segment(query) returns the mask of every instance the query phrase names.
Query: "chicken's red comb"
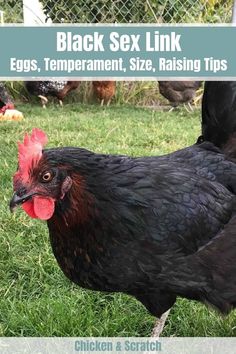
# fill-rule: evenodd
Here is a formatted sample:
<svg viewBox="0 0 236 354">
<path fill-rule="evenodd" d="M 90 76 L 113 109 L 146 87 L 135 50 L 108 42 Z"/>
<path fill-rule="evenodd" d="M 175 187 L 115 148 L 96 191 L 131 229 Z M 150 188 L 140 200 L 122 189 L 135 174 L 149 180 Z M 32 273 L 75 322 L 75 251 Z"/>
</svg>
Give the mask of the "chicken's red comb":
<svg viewBox="0 0 236 354">
<path fill-rule="evenodd" d="M 48 142 L 47 136 L 44 132 L 37 128 L 34 128 L 31 135 L 25 134 L 23 143 L 18 143 L 18 171 L 14 177 L 18 179 L 21 178 L 22 182 L 26 183 L 28 181 L 30 169 L 35 166 L 42 156 L 42 151 L 44 146 Z"/>
</svg>

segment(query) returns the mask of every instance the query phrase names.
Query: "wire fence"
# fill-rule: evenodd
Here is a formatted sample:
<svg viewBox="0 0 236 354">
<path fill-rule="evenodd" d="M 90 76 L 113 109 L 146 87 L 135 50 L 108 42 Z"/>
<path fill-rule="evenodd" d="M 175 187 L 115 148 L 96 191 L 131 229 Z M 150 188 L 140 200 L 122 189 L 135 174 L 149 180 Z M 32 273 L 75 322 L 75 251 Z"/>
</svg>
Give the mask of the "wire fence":
<svg viewBox="0 0 236 354">
<path fill-rule="evenodd" d="M 78 0 L 41 0 L 42 6 L 42 10 L 46 16 L 46 20 L 50 18 L 53 23 L 147 23 L 224 23 L 231 22 L 233 2 L 232 0 L 138 0 Z M 3 11 L 4 23 L 21 23 L 24 21 L 23 16 L 23 0 L 0 0 L 0 11 Z M 35 15 L 33 4 L 36 1 L 31 1 L 31 7 L 32 15 Z"/>
</svg>

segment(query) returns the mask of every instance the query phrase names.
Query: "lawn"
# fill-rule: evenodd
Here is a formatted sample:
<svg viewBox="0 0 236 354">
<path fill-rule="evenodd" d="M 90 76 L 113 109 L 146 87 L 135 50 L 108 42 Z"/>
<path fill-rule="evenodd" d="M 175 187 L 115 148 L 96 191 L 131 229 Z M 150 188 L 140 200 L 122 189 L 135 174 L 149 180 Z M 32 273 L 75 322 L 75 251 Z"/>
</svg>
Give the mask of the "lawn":
<svg viewBox="0 0 236 354">
<path fill-rule="evenodd" d="M 49 105 L 46 111 L 37 106 L 23 105 L 17 107 L 25 114 L 25 120 L 21 122 L 0 122 L 0 195 L 0 280 L 0 336 L 149 336 L 156 318 L 149 315 L 143 306 L 130 297 L 120 294 L 103 294 L 84 290 L 70 283 L 61 272 L 51 252 L 46 224 L 40 221 L 31 219 L 20 209 L 13 215 L 9 213 L 8 204 L 12 194 L 12 184 L 11 179 L 17 165 L 17 141 L 22 139 L 24 132 L 29 131 L 34 127 L 39 127 L 47 132 L 49 139 L 49 146 L 80 146 L 97 152 L 127 154 L 134 156 L 164 154 L 194 143 L 200 131 L 200 110 L 188 114 L 184 109 L 177 112 L 161 112 L 138 108 L 112 106 L 107 108 L 69 104 L 61 108 L 55 105 Z M 236 336 L 236 313 L 224 318 L 196 302 L 179 299 L 171 311 L 163 335 L 168 336 Z"/>
</svg>

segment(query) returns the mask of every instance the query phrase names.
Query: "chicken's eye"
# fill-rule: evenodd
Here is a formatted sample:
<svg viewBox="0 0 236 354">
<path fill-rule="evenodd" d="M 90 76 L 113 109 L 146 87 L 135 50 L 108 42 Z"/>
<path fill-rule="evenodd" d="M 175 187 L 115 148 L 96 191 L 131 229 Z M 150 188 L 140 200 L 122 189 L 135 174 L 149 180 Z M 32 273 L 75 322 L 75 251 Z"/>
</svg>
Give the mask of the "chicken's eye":
<svg viewBox="0 0 236 354">
<path fill-rule="evenodd" d="M 52 180 L 53 176 L 52 172 L 49 171 L 45 172 L 42 176 L 42 181 L 45 182 L 50 182 Z"/>
</svg>

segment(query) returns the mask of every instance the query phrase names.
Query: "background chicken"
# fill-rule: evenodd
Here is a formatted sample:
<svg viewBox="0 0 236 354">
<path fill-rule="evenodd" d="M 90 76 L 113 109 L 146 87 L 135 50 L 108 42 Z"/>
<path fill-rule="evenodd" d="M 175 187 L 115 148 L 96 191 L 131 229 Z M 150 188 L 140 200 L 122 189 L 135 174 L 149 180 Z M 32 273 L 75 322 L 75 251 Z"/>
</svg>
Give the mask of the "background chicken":
<svg viewBox="0 0 236 354">
<path fill-rule="evenodd" d="M 20 111 L 16 110 L 13 102 L 6 88 L 2 82 L 0 82 L 0 120 L 6 120 L 10 119 L 15 120 L 20 120 L 23 118 L 23 114 Z"/>
<path fill-rule="evenodd" d="M 67 95 L 70 91 L 74 90 L 79 86 L 80 82 L 78 81 L 59 81 L 52 80 L 48 81 L 26 81 L 25 84 L 26 88 L 31 95 L 35 95 L 39 97 L 41 101 L 43 108 L 45 108 L 48 101 L 47 96 L 51 96 L 55 97 L 59 100 L 59 104 L 61 105 L 63 104 L 63 100 Z"/>
<path fill-rule="evenodd" d="M 228 153 L 236 155 L 236 81 L 211 81 L 205 83 L 202 104 L 202 135 L 198 141 L 210 141 Z"/>
<path fill-rule="evenodd" d="M 159 81 L 159 90 L 162 96 L 164 96 L 170 103 L 174 108 L 181 104 L 185 103 L 189 103 L 189 106 L 192 111 L 192 109 L 190 103 L 194 98 L 196 94 L 196 92 L 200 87 L 202 82 L 198 81 Z"/>
<path fill-rule="evenodd" d="M 115 95 L 116 89 L 116 82 L 114 81 L 93 81 L 92 84 L 93 88 L 93 92 L 96 97 L 97 98 L 98 98 L 101 104 L 102 107 L 104 103 L 109 106 L 109 105 L 112 99 Z"/>
<path fill-rule="evenodd" d="M 52 248 L 57 261 L 65 275 L 76 284 L 89 289 L 112 292 L 123 292 L 138 298 L 154 316 L 159 316 L 174 304 L 177 296 L 209 303 L 224 313 L 229 312 L 236 304 L 236 240 L 234 236 L 236 223 L 236 164 L 225 156 L 210 143 L 195 145 L 165 156 L 134 158 L 122 156 L 96 154 L 81 148 L 62 148 L 42 149 L 47 142 L 46 134 L 35 128 L 31 136 L 26 135 L 23 144 L 19 144 L 19 157 L 18 170 L 14 176 L 14 195 L 10 203 L 12 211 L 20 203 L 29 216 L 47 221 Z"/>
</svg>

